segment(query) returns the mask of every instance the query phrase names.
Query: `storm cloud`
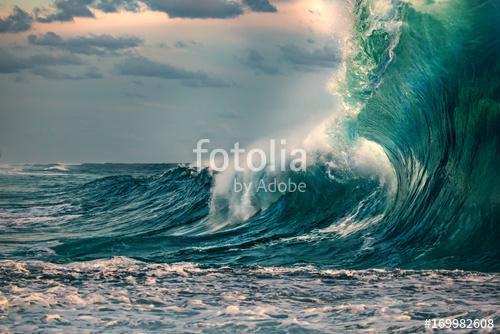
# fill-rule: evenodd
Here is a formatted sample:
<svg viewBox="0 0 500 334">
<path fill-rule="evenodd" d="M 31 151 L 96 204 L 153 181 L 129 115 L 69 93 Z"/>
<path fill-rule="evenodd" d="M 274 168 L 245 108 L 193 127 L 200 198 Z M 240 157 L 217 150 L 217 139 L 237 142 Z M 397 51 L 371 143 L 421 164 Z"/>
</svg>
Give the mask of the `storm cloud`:
<svg viewBox="0 0 500 334">
<path fill-rule="evenodd" d="M 247 6 L 253 11 L 258 12 L 277 12 L 277 11 L 276 7 L 271 4 L 268 0 L 243 0 L 243 3 Z"/>
<path fill-rule="evenodd" d="M 256 50 L 250 49 L 247 53 L 243 59 L 240 59 L 240 63 L 254 70 L 254 72 L 258 74 L 275 75 L 280 73 L 278 68 L 272 66 L 266 63 L 264 57 Z"/>
<path fill-rule="evenodd" d="M 316 68 L 334 68 L 340 63 L 340 54 L 338 48 L 334 45 L 325 45 L 324 47 L 313 50 L 309 50 L 292 44 L 289 44 L 284 46 L 280 47 L 284 60 L 300 69 L 309 70 L 313 70 Z"/>
<path fill-rule="evenodd" d="M 17 73 L 24 70 L 47 66 L 66 65 L 81 65 L 85 63 L 78 57 L 73 55 L 58 55 L 40 54 L 27 57 L 20 57 L 4 50 L 0 50 L 0 73 Z"/>
<path fill-rule="evenodd" d="M 124 60 L 122 62 L 115 65 L 115 69 L 122 75 L 148 77 L 172 80 L 179 80 L 184 86 L 195 87 L 229 87 L 231 85 L 220 79 L 210 77 L 208 74 L 202 71 L 194 71 L 188 70 L 171 65 L 157 62 L 144 57 L 132 57 Z"/>
<path fill-rule="evenodd" d="M 94 15 L 88 6 L 92 4 L 92 0 L 57 0 L 53 3 L 53 7 L 51 10 L 41 9 L 39 8 L 35 9 L 35 14 L 37 22 L 48 23 L 58 21 L 66 22 L 67 21 L 73 21 L 75 17 L 85 17 L 94 18 Z"/>
<path fill-rule="evenodd" d="M 73 80 L 96 79 L 100 79 L 103 77 L 97 68 L 92 67 L 88 69 L 82 74 L 69 74 L 65 72 L 61 72 L 53 69 L 42 67 L 37 68 L 33 68 L 31 71 L 32 74 L 36 75 L 48 80 Z"/>
<path fill-rule="evenodd" d="M 244 14 L 244 5 L 254 12 L 277 12 L 276 7 L 271 4 L 268 0 L 241 0 L 243 2 L 231 0 L 205 0 L 201 1 L 197 0 L 144 0 L 144 2 L 151 10 L 165 12 L 170 18 L 198 18 L 202 19 L 215 18 L 220 19 L 233 18 Z"/>
<path fill-rule="evenodd" d="M 27 57 L 21 57 L 4 50 L 0 50 L 0 74 L 29 73 L 50 80 L 72 80 L 95 79 L 101 79 L 103 76 L 99 70 L 95 67 L 88 67 L 83 73 L 77 74 L 73 74 L 66 69 L 64 72 L 56 70 L 52 67 L 63 66 L 77 66 L 86 64 L 80 58 L 74 55 L 62 55 L 38 54 Z"/>
<path fill-rule="evenodd" d="M 58 21 L 71 21 L 78 17 L 94 18 L 95 17 L 91 9 L 97 9 L 109 13 L 123 11 L 139 12 L 142 5 L 149 10 L 163 12 L 172 18 L 221 19 L 233 18 L 244 14 L 244 5 L 254 12 L 275 12 L 278 10 L 267 0 L 244 0 L 240 1 L 228 0 L 205 0 L 201 1 L 197 0 L 56 0 L 49 9 L 43 8 L 39 8 L 35 9 L 35 15 L 38 22 L 48 23 Z"/>
<path fill-rule="evenodd" d="M 88 55 L 103 55 L 116 52 L 117 51 L 136 47 L 143 44 L 143 40 L 139 38 L 131 36 L 126 36 L 114 37 L 106 34 L 98 35 L 81 36 L 67 39 L 65 39 L 53 32 L 49 32 L 42 35 L 32 35 L 28 36 L 28 41 L 34 45 L 56 48 L 74 53 Z"/>
<path fill-rule="evenodd" d="M 23 32 L 31 29 L 33 20 L 32 16 L 28 13 L 17 6 L 15 6 L 12 13 L 8 16 L 4 18 L 0 18 L 0 33 L 8 33 Z"/>
<path fill-rule="evenodd" d="M 122 11 L 138 12 L 140 9 L 140 2 L 135 0 L 101 0 L 94 2 L 93 7 L 102 11 L 106 13 L 110 13 Z"/>
<path fill-rule="evenodd" d="M 231 1 L 221 0 L 206 0 L 202 1 L 196 0 L 145 0 L 145 2 L 151 10 L 165 12 L 169 17 L 176 18 L 231 18 L 239 16 L 243 14 L 243 8 L 239 3 Z"/>
</svg>

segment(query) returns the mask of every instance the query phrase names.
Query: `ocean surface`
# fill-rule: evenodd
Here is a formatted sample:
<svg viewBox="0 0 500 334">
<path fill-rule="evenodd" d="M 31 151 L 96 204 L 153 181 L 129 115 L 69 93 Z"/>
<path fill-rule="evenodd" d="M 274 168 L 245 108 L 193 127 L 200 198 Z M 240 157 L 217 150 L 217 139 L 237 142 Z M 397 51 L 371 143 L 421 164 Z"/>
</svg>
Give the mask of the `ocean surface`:
<svg viewBox="0 0 500 334">
<path fill-rule="evenodd" d="M 375 332 L 425 332 L 425 318 L 493 319 L 499 326 L 500 236 L 500 183 L 497 178 L 500 165 L 500 7 L 497 1 L 359 1 L 352 2 L 352 35 L 343 47 L 343 69 L 331 87 L 343 106 L 323 128 L 330 149 L 311 150 L 308 168 L 300 172 L 217 173 L 183 164 L 1 164 L 0 175 L 0 330 L 7 332 L 118 332 L 131 331 L 288 333 Z M 307 183 L 306 193 L 233 192 L 227 185 L 234 179 L 270 182 L 275 179 Z"/>
<path fill-rule="evenodd" d="M 423 270 L 395 269 L 404 265 L 384 255 L 379 256 L 373 237 L 365 235 L 380 219 L 371 222 L 356 222 L 353 214 L 328 224 L 309 221 L 301 225 L 279 223 L 282 218 L 267 225 L 261 215 L 277 215 L 283 210 L 281 201 L 246 222 L 214 231 L 209 230 L 211 177 L 206 170 L 200 172 L 184 165 L 82 164 L 25 165 L 2 165 L 0 177 L 0 329 L 8 333 L 63 332 L 96 332 L 251 333 L 294 333 L 371 332 L 423 332 L 425 319 L 455 318 L 500 320 L 500 274 L 458 270 Z M 369 269 L 369 256 L 378 269 Z"/>
</svg>

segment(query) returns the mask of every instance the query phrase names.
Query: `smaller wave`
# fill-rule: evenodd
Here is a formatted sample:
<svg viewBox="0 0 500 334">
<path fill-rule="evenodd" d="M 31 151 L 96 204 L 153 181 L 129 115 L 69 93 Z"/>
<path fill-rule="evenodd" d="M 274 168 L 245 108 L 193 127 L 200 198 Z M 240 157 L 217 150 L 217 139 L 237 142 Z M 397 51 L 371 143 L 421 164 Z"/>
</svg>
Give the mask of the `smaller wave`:
<svg viewBox="0 0 500 334">
<path fill-rule="evenodd" d="M 6 164 L 0 165 L 0 175 L 10 175 L 17 176 L 15 175 L 26 176 L 56 176 L 67 175 L 67 174 L 72 166 L 78 166 L 81 164 L 60 163 L 55 164 Z"/>
<path fill-rule="evenodd" d="M 71 166 L 77 166 L 82 164 L 59 163 L 52 165 L 45 169 L 46 170 L 50 171 L 53 170 L 67 172 Z"/>
</svg>

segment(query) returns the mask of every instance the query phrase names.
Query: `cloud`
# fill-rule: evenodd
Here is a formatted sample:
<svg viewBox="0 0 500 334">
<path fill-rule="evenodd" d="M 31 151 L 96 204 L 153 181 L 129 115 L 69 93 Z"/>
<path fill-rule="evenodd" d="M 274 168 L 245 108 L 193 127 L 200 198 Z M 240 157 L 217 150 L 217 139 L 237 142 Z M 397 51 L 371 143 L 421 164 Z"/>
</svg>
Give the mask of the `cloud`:
<svg viewBox="0 0 500 334">
<path fill-rule="evenodd" d="M 200 73 L 190 71 L 172 66 L 173 65 L 159 63 L 143 57 L 131 57 L 116 65 L 116 68 L 120 74 L 124 75 L 137 76 L 154 77 L 166 79 L 195 79 L 199 77 Z"/>
<path fill-rule="evenodd" d="M 85 77 L 91 79 L 99 79 L 103 78 L 103 76 L 99 69 L 95 67 L 89 67 L 84 73 Z"/>
<path fill-rule="evenodd" d="M 229 83 L 226 81 L 222 79 L 217 78 L 213 78 L 204 73 L 200 73 L 200 77 L 194 80 L 190 79 L 182 81 L 182 84 L 187 87 L 198 88 L 206 87 L 217 88 L 226 88 L 233 87 L 236 85 L 232 83 Z"/>
<path fill-rule="evenodd" d="M 177 48 L 186 48 L 187 46 L 188 45 L 184 42 L 182 41 L 178 41 L 176 42 L 175 42 L 174 46 Z"/>
<path fill-rule="evenodd" d="M 294 65 L 300 69 L 310 70 L 314 70 L 314 68 L 334 68 L 339 65 L 340 55 L 338 48 L 333 45 L 327 45 L 321 48 L 310 51 L 304 48 L 289 44 L 284 46 L 280 47 L 284 60 L 289 63 Z"/>
<path fill-rule="evenodd" d="M 275 75 L 280 73 L 278 68 L 269 65 L 265 63 L 264 57 L 256 50 L 250 49 L 244 58 L 240 60 L 240 63 L 252 69 L 257 73 L 269 75 Z"/>
<path fill-rule="evenodd" d="M 207 18 L 231 18 L 239 16 L 243 14 L 243 9 L 240 3 L 227 0 L 205 0 L 201 1 L 197 0 L 144 0 L 144 2 L 151 10 L 165 12 L 170 18 L 198 18 L 202 19 Z"/>
<path fill-rule="evenodd" d="M 12 54 L 4 50 L 0 50 L 0 74 L 25 73 L 29 73 L 51 80 L 72 80 L 95 79 L 101 79 L 103 76 L 97 68 L 93 67 L 89 67 L 81 74 L 76 75 L 58 71 L 52 68 L 53 66 L 76 65 L 83 65 L 84 63 L 80 58 L 74 55 L 59 55 L 39 54 L 26 57 L 20 57 Z"/>
<path fill-rule="evenodd" d="M 60 72 L 52 69 L 46 68 L 34 68 L 30 71 L 34 74 L 42 77 L 49 80 L 78 80 L 81 78 L 80 77 Z"/>
<path fill-rule="evenodd" d="M 125 11 L 138 12 L 143 7 L 153 11 L 158 11 L 166 13 L 170 18 L 221 19 L 233 18 L 244 14 L 243 5 L 256 12 L 275 12 L 278 10 L 267 0 L 55 0 L 52 4 L 50 8 L 35 8 L 34 12 L 36 21 L 44 23 L 73 21 L 76 17 L 96 18 L 91 9 L 97 9 L 107 13 Z"/>
<path fill-rule="evenodd" d="M 81 17 L 94 18 L 94 15 L 88 6 L 92 4 L 93 0 L 56 0 L 53 4 L 53 8 L 49 10 L 38 8 L 35 9 L 35 14 L 37 22 L 48 23 L 58 21 L 66 22 L 67 21 L 73 21 L 75 17 Z"/>
<path fill-rule="evenodd" d="M 17 73 L 24 70 L 47 66 L 64 65 L 81 65 L 85 63 L 78 57 L 71 55 L 63 55 L 59 56 L 57 55 L 39 54 L 24 58 L 16 56 L 4 50 L 0 50 L 0 73 Z"/>
<path fill-rule="evenodd" d="M 181 49 L 187 48 L 189 47 L 201 45 L 199 43 L 193 40 L 183 41 L 179 40 L 175 42 L 173 46 L 176 48 Z"/>
<path fill-rule="evenodd" d="M 115 65 L 115 69 L 122 75 L 146 77 L 150 77 L 171 80 L 180 80 L 183 85 L 191 87 L 229 87 L 231 85 L 220 79 L 212 78 L 204 72 L 200 71 L 192 71 L 180 68 L 167 64 L 157 62 L 144 57 L 132 57 L 126 59 L 119 64 Z"/>
<path fill-rule="evenodd" d="M 89 55 L 102 55 L 116 52 L 120 50 L 132 48 L 139 46 L 143 44 L 143 40 L 137 37 L 129 36 L 114 37 L 110 35 L 96 35 L 82 36 L 73 38 L 65 39 L 53 32 L 48 32 L 42 35 L 32 35 L 28 36 L 28 40 L 32 45 L 46 46 L 68 51 L 74 53 Z"/>
<path fill-rule="evenodd" d="M 268 0 L 243 0 L 243 3 L 247 6 L 253 11 L 258 12 L 277 12 L 277 11 L 276 7 L 271 4 Z"/>
<path fill-rule="evenodd" d="M 0 18 L 0 33 L 10 33 L 23 32 L 31 29 L 33 20 L 32 16 L 17 6 L 14 6 L 13 13 L 8 16 L 4 18 Z"/>
<path fill-rule="evenodd" d="M 31 73 L 39 76 L 45 79 L 52 80 L 73 80 L 96 79 L 100 79 L 104 76 L 95 68 L 90 68 L 81 75 L 76 75 L 65 73 L 55 70 L 49 68 L 41 67 L 39 68 L 32 68 Z"/>
<path fill-rule="evenodd" d="M 32 66 L 43 66 L 66 65 L 81 65 L 85 63 L 79 57 L 72 55 L 55 55 L 39 54 L 31 56 L 26 59 Z"/>
<path fill-rule="evenodd" d="M 98 0 L 100 1 L 94 2 L 93 7 L 102 11 L 106 13 L 110 13 L 122 11 L 138 12 L 141 7 L 139 2 L 135 0 Z"/>
<path fill-rule="evenodd" d="M 30 62 L 26 59 L 16 57 L 10 53 L 0 49 L 0 73 L 17 73 L 21 71 L 30 67 Z"/>
</svg>

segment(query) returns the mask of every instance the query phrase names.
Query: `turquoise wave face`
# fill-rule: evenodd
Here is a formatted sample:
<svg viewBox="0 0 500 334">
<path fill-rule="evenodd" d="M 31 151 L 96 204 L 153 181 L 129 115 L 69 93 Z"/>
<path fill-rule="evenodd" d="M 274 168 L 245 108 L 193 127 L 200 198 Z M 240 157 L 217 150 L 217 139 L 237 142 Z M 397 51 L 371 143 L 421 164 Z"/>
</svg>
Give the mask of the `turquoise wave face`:
<svg viewBox="0 0 500 334">
<path fill-rule="evenodd" d="M 401 267 L 406 268 L 458 268 L 498 272 L 500 255 L 498 222 L 500 195 L 498 184 L 500 116 L 500 42 L 500 7 L 491 1 L 393 2 L 393 6 L 382 11 L 370 1 L 357 1 L 354 8 L 354 34 L 345 77 L 337 92 L 343 99 L 346 116 L 330 129 L 332 140 L 339 139 L 332 134 L 340 128 L 346 131 L 342 144 L 348 146 L 366 139 L 378 144 L 386 154 L 395 176 L 393 184 L 384 183 L 380 174 L 372 174 L 353 169 L 332 169 L 319 160 L 304 172 L 281 175 L 308 184 L 306 193 L 287 193 L 271 199 L 255 196 L 249 199 L 255 210 L 247 217 L 231 221 L 232 205 L 230 194 L 214 196 L 214 177 L 209 171 L 169 165 L 30 165 L 2 167 L 0 177 L 1 259 L 38 259 L 55 262 L 67 262 L 124 256 L 152 262 L 189 262 L 215 264 L 284 266 L 310 264 L 331 268 Z"/>
<path fill-rule="evenodd" d="M 410 4 L 401 7 L 402 24 L 398 43 L 394 50 L 394 58 L 380 79 L 380 84 L 372 90 L 359 117 L 359 131 L 360 135 L 380 143 L 388 154 L 397 174 L 398 192 L 394 205 L 386 214 L 380 228 L 381 240 L 391 241 L 392 246 L 403 255 L 401 261 L 406 264 L 429 267 L 455 263 L 454 265 L 485 270 L 498 267 L 499 249 L 497 242 L 499 235 L 498 221 L 500 193 L 496 176 L 499 165 L 500 93 L 499 75 L 500 37 L 499 5 L 491 1 L 454 1 L 450 2 L 431 2 L 414 7 Z M 363 41 L 362 47 L 367 50 L 379 38 L 375 35 Z"/>
</svg>

